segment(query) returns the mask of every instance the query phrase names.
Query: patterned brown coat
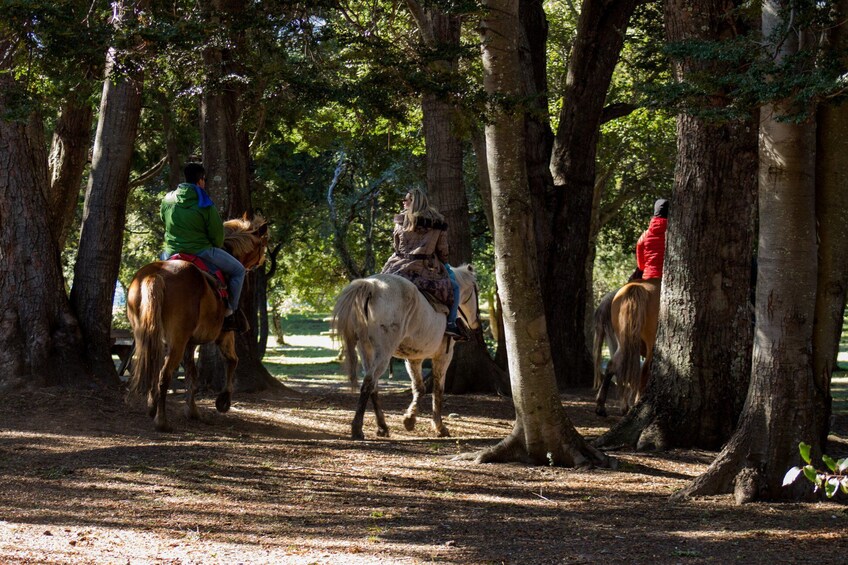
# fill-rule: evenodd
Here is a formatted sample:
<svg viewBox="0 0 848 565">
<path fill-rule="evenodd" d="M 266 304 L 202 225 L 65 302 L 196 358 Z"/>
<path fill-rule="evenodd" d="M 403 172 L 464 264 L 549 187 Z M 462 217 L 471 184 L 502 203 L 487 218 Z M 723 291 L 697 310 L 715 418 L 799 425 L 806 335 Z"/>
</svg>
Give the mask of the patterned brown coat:
<svg viewBox="0 0 848 565">
<path fill-rule="evenodd" d="M 453 291 L 447 271 L 444 265 L 448 260 L 447 223 L 419 218 L 414 230 L 403 231 L 403 215 L 397 215 L 394 219 L 393 244 L 394 252 L 383 266 L 382 273 L 399 275 L 411 281 L 421 291 L 432 295 L 438 301 L 450 307 L 453 301 Z"/>
</svg>

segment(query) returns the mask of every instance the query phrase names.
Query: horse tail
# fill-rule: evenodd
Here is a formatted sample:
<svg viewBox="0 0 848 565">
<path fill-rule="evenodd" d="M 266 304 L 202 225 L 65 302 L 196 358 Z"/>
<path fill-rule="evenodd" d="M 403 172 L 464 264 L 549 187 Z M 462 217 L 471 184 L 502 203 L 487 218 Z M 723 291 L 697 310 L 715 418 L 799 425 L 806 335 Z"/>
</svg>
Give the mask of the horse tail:
<svg viewBox="0 0 848 565">
<path fill-rule="evenodd" d="M 335 336 L 342 341 L 343 367 L 348 377 L 352 388 L 356 389 L 358 382 L 358 364 L 357 345 L 360 339 L 361 332 L 367 324 L 368 314 L 368 303 L 371 299 L 372 287 L 363 279 L 352 281 L 342 292 L 337 299 L 331 318 L 331 325 Z"/>
<path fill-rule="evenodd" d="M 638 391 L 641 371 L 640 363 L 642 339 L 641 334 L 645 323 L 648 303 L 650 296 L 648 291 L 639 285 L 632 285 L 627 288 L 622 296 L 619 314 L 619 348 L 620 352 L 619 377 L 621 385 L 631 391 Z"/>
<path fill-rule="evenodd" d="M 135 344 L 135 353 L 133 359 L 133 368 L 129 384 L 130 390 L 138 394 L 147 394 L 158 380 L 158 375 L 161 370 L 164 360 L 164 351 L 162 313 L 164 297 L 164 279 L 159 275 L 153 275 L 145 278 L 141 283 L 138 311 L 138 319 L 133 328 Z"/>
<path fill-rule="evenodd" d="M 611 325 L 611 307 L 615 292 L 606 293 L 593 314 L 594 333 L 593 348 L 594 370 L 594 378 L 593 389 L 598 390 L 601 385 L 603 378 L 601 371 L 602 350 L 605 338 L 613 337 Z M 610 356 L 614 355 L 615 351 L 610 351 Z"/>
</svg>

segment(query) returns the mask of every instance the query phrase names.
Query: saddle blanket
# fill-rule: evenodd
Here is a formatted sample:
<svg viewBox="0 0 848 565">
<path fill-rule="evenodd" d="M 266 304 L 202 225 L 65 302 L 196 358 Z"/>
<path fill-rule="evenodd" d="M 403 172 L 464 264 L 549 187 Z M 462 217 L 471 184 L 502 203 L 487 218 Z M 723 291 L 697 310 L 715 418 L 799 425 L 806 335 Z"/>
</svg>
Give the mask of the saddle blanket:
<svg viewBox="0 0 848 565">
<path fill-rule="evenodd" d="M 168 260 L 181 260 L 191 263 L 203 272 L 211 276 L 218 282 L 216 290 L 222 300 L 227 301 L 228 297 L 227 283 L 222 271 L 218 268 L 212 269 L 200 258 L 194 255 L 186 253 L 176 253 L 168 258 Z"/>
</svg>

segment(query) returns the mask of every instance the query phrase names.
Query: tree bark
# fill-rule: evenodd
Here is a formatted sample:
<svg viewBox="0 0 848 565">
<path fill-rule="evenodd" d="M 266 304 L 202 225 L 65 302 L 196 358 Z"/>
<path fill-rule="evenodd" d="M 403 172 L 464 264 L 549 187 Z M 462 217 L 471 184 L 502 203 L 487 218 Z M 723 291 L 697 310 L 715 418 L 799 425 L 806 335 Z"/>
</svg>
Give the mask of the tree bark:
<svg viewBox="0 0 848 565">
<path fill-rule="evenodd" d="M 845 188 L 848 177 L 848 138 L 845 134 L 848 129 L 848 106 L 827 104 L 820 106 L 817 117 L 816 181 L 816 210 L 819 243 L 818 254 L 819 263 L 815 321 L 813 339 L 814 363 L 814 379 L 818 401 L 825 406 L 824 420 L 825 426 L 820 432 L 821 442 L 825 445 L 829 429 L 827 423 L 832 412 L 831 378 L 839 351 L 839 343 L 842 331 L 848 283 L 848 231 L 843 223 L 848 215 L 848 192 Z M 843 47 L 848 39 L 848 27 L 844 23 L 834 28 L 831 38 L 832 47 L 839 49 Z M 848 1 L 841 0 L 837 3 L 841 21 L 848 15 Z M 843 72 L 848 63 L 848 59 L 843 58 Z"/>
<path fill-rule="evenodd" d="M 511 434 L 497 445 L 476 455 L 479 462 L 513 461 L 570 466 L 608 464 L 608 458 L 585 443 L 564 412 L 558 394 L 536 264 L 534 215 L 528 185 L 525 159 L 523 115 L 495 101 L 490 108 L 491 122 L 486 129 L 495 229 L 495 250 L 498 285 L 502 295 L 513 399 L 516 410 L 516 421 Z M 518 0 L 488 0 L 483 2 L 486 12 L 482 25 L 484 82 L 487 93 L 496 101 L 500 97 L 515 100 L 521 93 L 518 47 Z"/>
<path fill-rule="evenodd" d="M 80 99 L 71 93 L 66 100 L 55 128 L 49 156 L 50 188 L 48 195 L 48 204 L 50 212 L 50 222 L 59 250 L 63 249 L 73 222 L 79 198 L 84 170 L 88 162 L 89 144 L 93 114 L 92 106 L 84 99 Z"/>
<path fill-rule="evenodd" d="M 445 93 L 449 89 L 441 87 L 425 93 L 422 100 L 423 123 L 426 151 L 426 164 L 428 192 L 434 205 L 444 216 L 448 225 L 448 237 L 450 248 L 450 260 L 455 267 L 472 261 L 472 252 L 468 205 L 462 174 L 463 154 L 463 143 L 459 133 L 458 113 L 455 105 Z M 507 379 L 502 370 L 495 365 L 488 353 L 480 330 L 473 340 L 456 345 L 453 359 L 445 377 L 445 392 L 456 394 L 471 392 L 494 392 L 505 389 Z M 418 24 L 424 49 L 431 52 L 458 53 L 460 44 L 461 16 L 442 13 L 435 7 L 424 8 L 414 0 L 407 0 L 407 5 Z M 431 61 L 427 66 L 435 88 L 449 84 L 458 67 L 458 57 L 453 56 Z"/>
<path fill-rule="evenodd" d="M 82 227 L 71 295 L 71 304 L 77 314 L 85 343 L 88 360 L 94 371 L 118 382 L 110 350 L 110 337 L 114 292 L 120 266 L 132 154 L 140 115 L 143 78 L 141 67 L 133 57 L 112 49 L 108 58 L 92 161 L 91 172 L 86 190 Z M 116 12 L 126 19 L 134 18 L 133 7 L 121 5 Z M 120 63 L 127 75 L 119 79 L 110 76 Z M 117 25 L 126 25 L 117 19 Z"/>
<path fill-rule="evenodd" d="M 812 167 L 815 151 L 815 124 L 779 121 L 791 108 L 792 101 L 787 100 L 761 108 L 760 130 L 759 209 L 760 218 L 756 304 L 756 319 L 751 382 L 739 425 L 730 440 L 706 472 L 678 493 L 676 497 L 726 493 L 734 489 L 738 503 L 761 499 L 799 499 L 811 496 L 811 486 L 803 480 L 783 488 L 782 481 L 787 469 L 799 462 L 798 445 L 802 441 L 811 445 L 814 458 L 821 455 L 820 433 L 824 411 L 815 392 L 812 357 L 812 343 L 817 277 L 815 218 L 815 184 Z M 776 29 L 783 24 L 779 15 L 783 13 L 782 1 L 767 1 L 762 10 L 763 35 L 771 40 L 778 60 L 797 53 L 799 46 L 798 34 L 783 34 L 776 40 Z"/>
<path fill-rule="evenodd" d="M 589 258 L 588 248 L 596 170 L 595 163 L 599 131 L 607 90 L 623 44 L 625 31 L 638 0 L 620 0 L 600 3 L 589 0 L 584 0 L 578 22 L 577 37 L 569 64 L 567 81 L 550 163 L 555 190 L 545 195 L 534 194 L 534 215 L 547 224 L 537 229 L 542 288 L 548 319 L 554 322 L 548 326 L 559 386 L 586 386 L 593 381 L 593 368 L 584 331 L 587 297 L 586 265 Z"/>
<path fill-rule="evenodd" d="M 92 377 L 83 360 L 81 336 L 66 295 L 58 246 L 52 228 L 46 192 L 49 186 L 47 154 L 41 115 L 31 114 L 27 121 L 13 121 L 6 118 L 10 108 L 10 95 L 21 93 L 23 86 L 15 82 L 12 70 L 14 46 L 4 40 L 0 42 L 0 61 L 0 391 L 25 386 L 92 386 Z"/>
<path fill-rule="evenodd" d="M 203 56 L 209 80 L 204 91 L 203 104 L 203 156 L 210 193 L 217 204 L 225 210 L 225 217 L 241 217 L 243 213 L 253 214 L 249 165 L 249 134 L 242 128 L 244 107 L 242 99 L 243 89 L 232 77 L 245 73 L 239 55 L 244 50 L 244 33 L 223 29 L 229 48 L 210 47 L 204 50 Z M 238 310 L 247 317 L 250 327 L 249 331 L 236 337 L 236 351 L 239 358 L 235 379 L 236 390 L 241 392 L 270 390 L 285 391 L 289 389 L 269 373 L 262 363 L 258 339 L 258 308 L 255 273 L 246 275 Z M 201 361 L 198 366 L 201 382 L 218 383 L 223 366 L 214 348 L 206 346 L 200 349 Z M 221 13 L 233 18 L 246 9 L 245 0 L 211 0 L 206 6 L 212 22 L 218 25 Z"/>
<path fill-rule="evenodd" d="M 601 446 L 629 444 L 641 449 L 664 449 L 672 447 L 720 448 L 731 435 L 745 399 L 751 366 L 752 322 L 750 298 L 757 161 L 756 123 L 753 118 L 720 124 L 692 115 L 680 114 L 677 127 L 678 151 L 674 190 L 671 200 L 661 295 L 659 323 L 649 388 L 642 406 L 594 443 Z M 669 0 L 665 6 L 669 41 L 678 42 L 687 40 L 716 41 L 747 29 L 746 21 L 727 19 L 735 3 L 724 0 L 702 2 L 696 14 L 688 10 L 689 1 Z M 675 73 L 680 81 L 699 72 L 718 76 L 727 70 L 718 62 L 675 60 Z M 725 99 L 722 92 L 714 92 L 710 105 L 719 110 Z"/>
</svg>

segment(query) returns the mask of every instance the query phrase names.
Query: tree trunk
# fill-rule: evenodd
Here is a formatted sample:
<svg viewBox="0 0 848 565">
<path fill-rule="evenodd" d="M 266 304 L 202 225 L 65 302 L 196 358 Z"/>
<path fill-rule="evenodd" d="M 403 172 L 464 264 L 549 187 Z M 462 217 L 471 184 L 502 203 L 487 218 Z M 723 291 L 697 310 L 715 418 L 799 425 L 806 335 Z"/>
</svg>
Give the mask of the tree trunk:
<svg viewBox="0 0 848 565">
<path fill-rule="evenodd" d="M 58 247 L 51 229 L 50 209 L 45 195 L 49 186 L 46 146 L 41 116 L 31 115 L 27 122 L 10 121 L 6 117 L 10 110 L 10 97 L 24 88 L 16 83 L 6 63 L 14 64 L 11 57 L 0 60 L 0 391 L 23 386 L 92 386 L 91 376 L 83 361 L 81 338 L 65 292 Z M 10 53 L 12 49 L 10 44 L 0 41 L 0 53 Z"/>
<path fill-rule="evenodd" d="M 738 504 L 758 499 L 799 499 L 809 496 L 812 489 L 807 481 L 797 481 L 786 488 L 781 485 L 787 469 L 799 462 L 798 446 L 801 441 L 811 444 L 814 457 L 821 456 L 820 433 L 824 411 L 814 387 L 812 360 L 812 342 L 817 276 L 815 219 L 815 185 L 812 166 L 815 153 L 815 123 L 794 123 L 777 120 L 790 108 L 791 101 L 763 106 L 761 112 L 759 192 L 760 227 L 759 231 L 756 318 L 751 384 L 737 430 L 707 471 L 679 493 L 677 497 L 726 493 L 734 489 Z M 765 2 L 762 13 L 763 35 L 773 41 L 782 11 L 779 2 Z M 780 34 L 779 47 L 775 48 L 778 59 L 795 54 L 799 47 L 797 34 Z"/>
<path fill-rule="evenodd" d="M 249 140 L 247 132 L 239 127 L 243 105 L 241 98 L 244 90 L 238 77 L 245 73 L 238 56 L 244 46 L 244 33 L 223 27 L 220 21 L 220 13 L 234 18 L 245 10 L 245 0 L 207 0 L 205 7 L 209 14 L 210 23 L 214 26 L 221 26 L 216 30 L 223 36 L 220 42 L 211 44 L 202 53 L 207 76 L 201 108 L 203 127 L 203 160 L 207 175 L 208 191 L 226 218 L 240 217 L 243 212 L 251 210 L 248 164 L 249 156 Z M 218 47 L 222 44 L 230 47 Z"/>
<path fill-rule="evenodd" d="M 751 364 L 752 324 L 750 297 L 756 173 L 757 169 L 756 123 L 753 118 L 721 124 L 681 113 L 677 127 L 678 151 L 674 191 L 671 200 L 661 295 L 659 325 L 649 388 L 644 405 L 596 441 L 595 445 L 635 445 L 640 449 L 664 449 L 672 447 L 720 448 L 731 435 L 745 399 Z M 726 18 L 734 3 L 723 0 L 702 3 L 697 15 L 688 11 L 689 2 L 670 0 L 667 4 L 667 28 L 670 42 L 689 40 L 715 41 L 746 29 L 746 23 Z M 716 77 L 725 71 L 717 62 L 675 61 L 677 78 L 684 81 L 690 74 L 709 73 Z M 717 107 L 727 98 L 716 92 L 712 106 Z"/>
<path fill-rule="evenodd" d="M 249 135 L 240 125 L 243 121 L 242 87 L 232 77 L 244 73 L 239 57 L 244 45 L 244 36 L 242 32 L 225 31 L 228 35 L 228 49 L 210 47 L 204 50 L 204 61 L 210 81 L 205 88 L 203 102 L 203 150 L 208 182 L 213 199 L 226 210 L 226 217 L 239 217 L 245 213 L 252 214 L 250 172 L 248 167 Z M 239 359 L 235 380 L 236 390 L 242 392 L 272 390 L 284 391 L 289 389 L 271 375 L 262 364 L 258 340 L 258 311 L 255 273 L 246 275 L 238 309 L 247 317 L 251 327 L 249 331 L 236 337 L 236 349 Z M 198 367 L 201 381 L 215 383 L 223 366 L 215 360 L 212 348 L 203 347 L 200 353 L 202 360 Z M 217 14 L 237 15 L 245 10 L 245 0 L 213 0 L 206 6 L 214 15 L 211 19 L 217 23 Z"/>
<path fill-rule="evenodd" d="M 239 360 L 236 375 L 235 387 L 237 392 L 259 392 L 263 391 L 280 392 L 292 392 L 291 389 L 271 375 L 262 363 L 262 357 L 259 352 L 258 342 L 260 329 L 259 320 L 260 308 L 259 301 L 260 293 L 256 291 L 257 282 L 260 278 L 257 273 L 251 272 L 245 278 L 244 290 L 241 301 L 240 308 L 248 318 L 250 325 L 250 331 L 236 336 L 236 350 Z"/>
<path fill-rule="evenodd" d="M 638 0 L 620 0 L 600 3 L 590 0 L 584 0 L 578 21 L 577 36 L 569 63 L 567 80 L 550 164 L 556 189 L 544 198 L 534 194 L 534 215 L 548 224 L 537 229 L 540 275 L 547 316 L 552 322 L 548 327 L 559 386 L 586 386 L 593 381 L 593 368 L 584 331 L 587 297 L 586 265 L 589 258 L 588 250 L 595 179 L 595 162 L 600 125 L 607 91 L 622 48 L 625 32 Z"/>
<path fill-rule="evenodd" d="M 455 105 L 441 92 L 426 92 L 422 99 L 423 125 L 426 149 L 426 164 L 428 192 L 434 205 L 446 218 L 451 262 L 455 266 L 471 262 L 472 254 L 468 204 L 462 176 L 463 144 L 459 134 L 458 114 Z M 493 363 L 483 340 L 481 329 L 471 341 L 456 345 L 452 362 L 445 376 L 445 392 L 456 394 L 471 392 L 493 392 L 504 389 L 507 379 L 502 370 Z M 427 51 L 444 52 L 458 52 L 460 43 L 461 17 L 445 14 L 434 7 L 423 8 L 413 0 L 408 0 L 407 5 L 418 23 L 423 43 Z M 449 82 L 457 70 L 458 62 L 456 56 L 430 62 L 428 70 L 435 83 Z"/>
<path fill-rule="evenodd" d="M 110 337 L 114 291 L 120 267 L 132 155 L 141 108 L 143 76 L 137 61 L 125 60 L 119 64 L 129 70 L 126 76 L 112 79 L 110 75 L 118 64 L 117 58 L 127 56 L 111 50 L 104 83 L 90 175 L 85 197 L 83 221 L 71 295 L 71 304 L 78 316 L 90 363 L 95 372 L 118 379 L 110 351 Z"/>
<path fill-rule="evenodd" d="M 519 461 L 535 464 L 550 464 L 571 466 L 608 463 L 607 458 L 586 444 L 564 413 L 558 394 L 536 264 L 534 215 L 528 186 L 525 160 L 523 116 L 496 101 L 499 97 L 514 99 L 521 95 L 519 58 L 517 53 L 519 29 L 517 0 L 484 0 L 486 12 L 482 24 L 484 82 L 487 94 L 494 100 L 490 109 L 492 120 L 486 131 L 495 231 L 495 250 L 498 286 L 502 295 L 513 398 L 516 410 L 516 421 L 511 434 L 496 446 L 477 455 L 478 462 Z"/>
<path fill-rule="evenodd" d="M 50 225 L 60 251 L 64 248 L 70 228 L 73 223 L 81 188 L 81 183 L 88 158 L 93 110 L 88 102 L 71 94 L 64 104 L 54 132 L 49 158 L 50 177 L 51 181 L 47 200 L 50 212 Z"/>
<path fill-rule="evenodd" d="M 848 153 L 848 105 L 821 105 L 817 117 L 816 181 L 816 210 L 819 243 L 818 256 L 819 263 L 815 322 L 813 338 L 814 366 L 814 379 L 818 401 L 825 406 L 824 426 L 819 435 L 824 446 L 829 431 L 827 425 L 832 409 L 832 399 L 830 389 L 832 373 L 839 351 L 848 284 L 848 232 L 845 228 L 845 219 L 848 215 L 848 192 L 845 188 L 848 177 L 848 162 L 845 157 Z M 838 48 L 844 46 L 848 36 L 848 25 L 835 26 L 832 37 L 832 44 Z M 848 12 L 848 0 L 840 0 L 838 4 L 842 22 Z M 843 70 L 848 63 L 848 59 L 843 58 Z"/>
</svg>

